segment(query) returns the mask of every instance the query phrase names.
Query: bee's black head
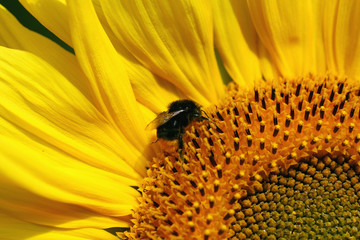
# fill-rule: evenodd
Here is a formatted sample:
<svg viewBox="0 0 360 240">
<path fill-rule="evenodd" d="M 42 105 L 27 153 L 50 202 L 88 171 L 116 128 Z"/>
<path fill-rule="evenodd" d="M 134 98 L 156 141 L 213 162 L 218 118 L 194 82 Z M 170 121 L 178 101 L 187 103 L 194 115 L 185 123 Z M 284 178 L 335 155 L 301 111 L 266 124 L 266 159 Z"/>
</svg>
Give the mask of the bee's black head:
<svg viewBox="0 0 360 240">
<path fill-rule="evenodd" d="M 196 119 L 201 118 L 201 106 L 195 102 L 194 101 L 185 99 L 186 100 L 181 100 L 175 101 L 173 102 L 169 105 L 168 110 L 169 113 L 177 111 L 182 110 L 184 111 L 184 115 L 186 115 L 189 121 L 195 120 Z"/>
<path fill-rule="evenodd" d="M 177 111 L 182 110 L 190 112 L 194 112 L 198 111 L 201 112 L 200 109 L 200 105 L 191 100 L 179 100 L 171 103 L 168 108 L 168 113 Z"/>
</svg>

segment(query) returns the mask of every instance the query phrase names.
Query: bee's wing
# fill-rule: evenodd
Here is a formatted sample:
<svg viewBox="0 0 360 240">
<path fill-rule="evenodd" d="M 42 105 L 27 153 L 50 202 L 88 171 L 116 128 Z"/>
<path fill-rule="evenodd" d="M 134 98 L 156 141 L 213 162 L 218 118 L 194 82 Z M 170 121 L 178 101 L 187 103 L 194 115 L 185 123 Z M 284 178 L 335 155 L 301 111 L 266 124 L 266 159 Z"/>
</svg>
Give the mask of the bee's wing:
<svg viewBox="0 0 360 240">
<path fill-rule="evenodd" d="M 147 125 L 145 129 L 148 130 L 152 130 L 157 128 L 161 125 L 166 123 L 167 122 L 173 117 L 179 114 L 180 113 L 186 111 L 184 110 L 177 110 L 179 111 L 171 112 L 172 113 L 164 112 L 160 113 L 156 118 Z"/>
</svg>

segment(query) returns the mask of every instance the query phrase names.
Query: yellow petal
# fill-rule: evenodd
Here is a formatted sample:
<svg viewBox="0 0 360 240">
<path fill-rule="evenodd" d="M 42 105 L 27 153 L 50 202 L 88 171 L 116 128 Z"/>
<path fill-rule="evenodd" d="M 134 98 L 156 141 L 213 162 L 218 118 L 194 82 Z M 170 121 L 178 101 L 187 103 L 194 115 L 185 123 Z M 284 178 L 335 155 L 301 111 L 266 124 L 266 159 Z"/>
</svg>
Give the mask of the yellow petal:
<svg viewBox="0 0 360 240">
<path fill-rule="evenodd" d="M 150 70 L 141 65 L 142 64 L 123 47 L 119 43 L 117 39 L 114 39 L 113 43 L 117 45 L 116 47 L 126 67 L 126 70 L 137 101 L 155 113 L 159 113 L 166 110 L 169 103 L 179 99 L 188 98 L 177 88 L 171 83 L 154 74 L 150 72 Z"/>
<path fill-rule="evenodd" d="M 124 46 L 122 46 L 118 39 L 108 25 L 107 21 L 103 21 L 100 14 L 97 12 L 101 23 L 106 33 L 122 60 L 125 66 L 127 74 L 135 95 L 137 101 L 154 113 L 157 114 L 167 109 L 169 103 L 179 99 L 189 98 L 181 92 L 176 86 L 162 78 L 154 74 L 140 63 Z M 155 117 L 153 116 L 150 121 Z"/>
<path fill-rule="evenodd" d="M 58 37 L 70 46 L 72 45 L 68 23 L 68 12 L 66 4 L 66 0 L 20 0 L 20 2 L 36 19 L 52 32 Z"/>
<path fill-rule="evenodd" d="M 156 113 L 164 111 L 169 103 L 178 99 L 186 98 L 187 96 L 183 94 L 171 83 L 157 76 L 155 76 L 136 59 L 122 46 L 119 43 L 118 39 L 112 36 L 113 34 L 106 21 L 101 9 L 100 4 L 97 0 L 93 0 L 94 6 L 101 23 L 106 32 L 115 46 L 122 56 L 137 100 L 151 110 Z M 51 0 L 21 0 L 22 4 L 45 26 L 50 29 L 59 37 L 72 47 L 72 41 L 70 35 L 70 30 L 68 24 L 67 25 L 69 15 L 67 5 L 65 1 Z M 73 61 L 66 61 L 62 62 L 60 58 L 59 66 L 73 66 Z M 40 44 L 34 48 L 50 49 Z M 84 88 L 89 83 L 76 85 L 75 86 Z M 43 52 L 55 55 L 56 52 L 47 50 Z M 30 48 L 25 50 L 34 52 Z M 74 78 L 78 80 L 82 78 Z M 31 34 L 36 35 L 30 31 Z M 19 39 L 25 39 L 24 37 Z M 18 29 L 17 27 L 13 29 Z"/>
<path fill-rule="evenodd" d="M 345 74 L 350 77 L 360 80 L 360 30 L 359 26 L 360 20 L 360 2 L 356 0 L 351 0 L 347 1 L 339 1 L 338 6 L 338 10 L 336 20 L 336 24 L 334 29 L 335 33 L 334 46 L 335 51 L 334 55 L 336 56 L 335 60 L 337 64 L 338 72 L 341 74 Z"/>
<path fill-rule="evenodd" d="M 6 188 L 7 183 L 18 186 L 23 189 L 40 196 L 57 201 L 84 207 L 98 213 L 107 216 L 122 216 L 130 214 L 130 209 L 137 204 L 136 201 L 137 192 L 129 186 L 137 183 L 132 180 L 107 171 L 90 166 L 45 143 L 36 137 L 23 132 L 21 128 L 13 126 L 2 119 L 1 124 L 1 137 L 0 135 L 2 165 L 0 169 L 2 182 L 2 188 Z M 1 195 L 2 201 L 10 197 L 9 202 L 15 205 L 15 201 L 5 191 Z M 27 200 L 26 195 L 21 195 L 18 204 L 24 203 L 24 199 Z M 77 213 L 67 212 L 70 216 Z M 14 208 L 5 208 L 12 212 Z M 13 211 L 19 211 L 15 207 Z M 81 207 L 78 212 L 82 212 Z"/>
<path fill-rule="evenodd" d="M 267 50 L 264 45 L 260 44 L 259 47 L 259 59 L 262 76 L 265 80 L 273 80 L 278 78 L 279 76 L 279 71 L 277 70 L 277 66 L 275 66 L 268 51 Z"/>
<path fill-rule="evenodd" d="M 83 72 L 82 72 L 75 56 L 62 48 L 52 41 L 45 37 L 26 28 L 17 21 L 15 17 L 8 12 L 3 6 L 0 6 L 0 23 L 2 27 L 0 33 L 0 45 L 15 49 L 25 50 L 38 56 L 54 67 L 80 90 L 90 100 L 89 85 L 88 81 Z"/>
<path fill-rule="evenodd" d="M 143 130 L 146 125 L 143 118 L 139 117 L 139 113 L 138 106 L 122 61 L 106 34 L 99 21 L 90 0 L 82 0 L 80 1 L 69 1 L 70 16 L 70 25 L 75 52 L 84 71 L 91 83 L 93 93 L 98 103 L 97 107 L 114 126 L 135 146 L 140 150 L 144 150 L 147 140 Z"/>
<path fill-rule="evenodd" d="M 111 125 L 78 90 L 53 68 L 32 54 L 0 47 L 0 115 L 15 125 L 20 126 L 27 131 L 76 158 L 93 166 L 125 176 L 136 181 L 140 181 L 142 176 L 145 172 L 145 156 Z"/>
<path fill-rule="evenodd" d="M 72 230 L 66 229 L 63 230 L 29 223 L 3 214 L 0 214 L 0 239 L 13 240 L 50 240 L 48 239 L 55 240 L 114 240 L 118 239 L 118 238 L 103 230 L 99 229 L 90 228 L 76 229 Z"/>
<path fill-rule="evenodd" d="M 335 40 L 334 37 L 335 33 L 334 33 L 336 21 L 337 8 L 338 4 L 338 0 L 331 0 L 327 1 L 318 1 L 318 8 L 319 8 L 317 16 L 320 27 L 320 31 L 323 35 L 323 43 L 324 47 L 325 55 L 324 63 L 326 64 L 326 68 L 329 72 L 336 73 L 338 72 L 337 65 L 335 57 L 334 45 Z"/>
<path fill-rule="evenodd" d="M 69 17 L 69 11 L 66 0 L 19 0 L 24 7 L 43 25 L 47 28 L 59 38 L 70 46 L 72 46 L 72 41 L 68 19 Z M 106 21 L 100 6 L 99 0 L 91 0 L 94 4 L 97 14 L 101 21 L 105 23 Z"/>
<path fill-rule="evenodd" d="M 184 94 L 204 105 L 208 104 L 210 101 L 214 102 L 223 94 L 224 88 L 220 78 L 213 48 L 212 23 L 211 5 L 204 1 L 131 1 L 115 1 L 105 0 L 101 2 L 104 12 L 113 31 L 116 35 L 121 43 L 130 52 L 145 66 L 156 74 L 172 83 L 184 92 Z"/>
<path fill-rule="evenodd" d="M 221 55 L 226 68 L 233 80 L 237 82 L 240 86 L 247 87 L 254 85 L 254 81 L 262 78 L 261 73 L 259 59 L 259 52 L 258 47 L 259 40 L 256 32 L 252 24 L 247 5 L 245 1 L 231 1 L 213 0 L 214 22 L 215 40 L 215 44 Z"/>
<path fill-rule="evenodd" d="M 31 191 L 31 189 L 25 189 L 26 185 L 17 182 L 10 179 L 4 174 L 0 179 L 1 186 L 0 193 L 0 212 L 4 213 L 25 221 L 46 226 L 71 229 L 80 228 L 110 228 L 116 226 L 128 227 L 129 223 L 127 219 L 129 213 L 125 214 L 124 210 L 121 212 L 127 217 L 115 217 L 110 215 L 106 216 L 96 211 L 96 209 L 90 209 L 85 206 L 90 203 L 89 197 L 93 194 L 89 191 L 87 197 L 80 191 L 81 187 L 77 190 L 79 195 L 83 194 L 82 199 L 85 200 L 84 203 L 78 204 L 74 203 L 76 199 L 80 199 L 80 196 L 69 198 L 67 202 L 59 202 L 69 196 L 70 191 L 69 184 L 64 179 L 64 197 L 58 201 L 54 199 L 54 190 L 50 191 L 48 197 L 45 192 L 41 195 L 46 195 L 45 197 Z M 30 178 L 28 173 L 23 176 L 32 182 L 28 184 L 36 184 L 36 182 L 41 182 L 42 177 L 37 177 L 37 181 L 33 181 L 34 178 Z M 15 175 L 19 172 L 17 166 L 11 173 Z M 119 215 L 120 211 L 113 208 L 114 215 Z M 46 184 L 43 183 L 35 185 L 35 187 L 42 187 Z M 56 184 L 53 183 L 46 186 L 53 186 L 52 189 L 56 189 Z M 88 185 L 97 185 L 90 181 Z M 104 206 L 110 206 L 104 200 Z M 34 160 L 31 164 L 38 164 Z M 128 212 L 132 206 L 128 205 Z M 80 175 L 81 171 L 75 170 L 74 173 L 77 171 Z M 131 202 L 133 197 L 127 199 Z M 44 188 L 49 191 L 49 187 Z M 63 173 L 60 176 L 65 177 Z"/>
<path fill-rule="evenodd" d="M 124 46 L 122 46 L 118 39 L 108 25 L 107 22 L 100 19 L 107 35 L 116 49 L 124 64 L 135 95 L 137 101 L 152 111 L 152 112 L 157 114 L 167 109 L 168 104 L 174 101 L 180 99 L 188 98 L 188 96 L 184 95 L 176 86 L 162 78 L 154 74 L 140 63 Z M 98 16 L 100 14 L 97 12 Z"/>
<path fill-rule="evenodd" d="M 4 182 L 14 185 L 45 198 L 78 206 L 106 216 L 122 216 L 130 214 L 130 210 L 137 204 L 136 200 L 137 192 L 129 186 L 138 185 L 141 178 L 130 165 L 135 164 L 140 165 L 136 151 L 120 137 L 112 133 L 107 123 L 91 104 L 53 69 L 31 54 L 7 49 L 0 46 L 0 136 L 1 156 L 0 175 L 3 182 L 1 186 L 5 188 Z M 122 160 L 121 155 L 130 160 L 128 164 Z M 144 168 L 144 166 L 134 166 L 134 168 Z M 16 203 L 11 198 L 10 203 Z M 72 211 L 65 212 L 71 215 Z"/>
<path fill-rule="evenodd" d="M 321 67 L 316 64 L 323 60 L 323 46 L 319 46 L 319 42 L 322 41 L 321 34 L 319 30 L 317 19 L 314 10 L 317 6 L 313 6 L 312 1 L 248 1 L 249 8 L 251 17 L 260 39 L 262 43 L 268 51 L 273 61 L 277 67 L 281 75 L 288 77 L 296 76 L 313 72 L 317 72 Z"/>
<path fill-rule="evenodd" d="M 91 101 L 91 97 L 88 92 L 90 88 L 88 80 L 84 75 L 80 67 L 74 67 L 79 65 L 74 55 L 66 51 L 50 40 L 25 28 L 4 8 L 0 6 L 1 15 L 3 26 L 2 31 L 0 31 L 0 45 L 18 49 L 22 49 L 34 53 L 50 63 L 79 88 Z M 153 75 L 149 70 L 144 67 L 122 47 L 118 46 L 122 48 L 127 71 L 137 100 L 142 104 L 149 108 L 156 113 L 164 111 L 169 103 L 181 98 L 186 98 L 180 93 L 175 86 L 159 77 Z M 36 1 L 22 1 L 25 6 L 30 10 L 33 15 L 44 19 L 43 24 L 49 27 L 53 23 L 57 23 L 64 24 L 67 20 L 68 11 L 65 2 L 47 1 L 45 5 L 40 0 Z M 65 34 L 55 30 L 66 28 L 66 33 L 64 38 L 69 38 L 70 30 L 67 26 L 53 26 L 57 35 Z M 43 7 L 49 7 L 53 4 L 55 8 L 56 14 L 48 14 L 49 10 L 42 15 Z M 97 7 L 97 16 L 102 17 L 100 7 L 98 2 Z M 104 26 L 108 35 L 113 34 L 108 26 Z M 113 37 L 112 41 L 116 44 L 117 38 Z M 62 22 L 58 22 L 55 17 L 61 18 Z M 106 23 L 106 21 L 101 22 Z"/>
</svg>

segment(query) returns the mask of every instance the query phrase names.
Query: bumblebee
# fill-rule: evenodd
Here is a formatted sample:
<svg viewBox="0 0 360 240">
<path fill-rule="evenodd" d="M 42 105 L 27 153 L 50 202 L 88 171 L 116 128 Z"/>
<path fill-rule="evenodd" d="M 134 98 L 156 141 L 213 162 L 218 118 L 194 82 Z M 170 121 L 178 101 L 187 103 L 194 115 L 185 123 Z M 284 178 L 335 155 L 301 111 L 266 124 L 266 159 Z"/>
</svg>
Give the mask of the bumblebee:
<svg viewBox="0 0 360 240">
<path fill-rule="evenodd" d="M 195 102 L 191 100 L 179 100 L 171 103 L 168 107 L 168 111 L 163 112 L 158 115 L 147 127 L 147 129 L 157 129 L 157 139 L 174 140 L 178 139 L 178 149 L 181 160 L 182 158 L 183 143 L 182 136 L 185 131 L 185 127 L 194 121 L 209 120 L 209 118 L 202 116 L 202 112 L 206 113 L 202 110 L 200 105 Z"/>
</svg>

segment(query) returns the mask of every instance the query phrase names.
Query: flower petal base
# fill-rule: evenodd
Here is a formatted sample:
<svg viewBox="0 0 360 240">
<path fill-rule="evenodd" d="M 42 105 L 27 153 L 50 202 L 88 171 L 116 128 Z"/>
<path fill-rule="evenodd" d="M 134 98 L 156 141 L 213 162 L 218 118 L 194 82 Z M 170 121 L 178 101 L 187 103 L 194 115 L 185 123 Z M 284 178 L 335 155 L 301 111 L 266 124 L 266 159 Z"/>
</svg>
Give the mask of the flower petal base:
<svg viewBox="0 0 360 240">
<path fill-rule="evenodd" d="M 159 141 L 162 152 L 150 162 L 147 177 L 144 182 L 140 204 L 133 214 L 134 224 L 124 236 L 131 239 L 239 239 L 251 238 L 258 239 L 266 238 L 271 239 L 315 236 L 321 234 L 359 237 L 354 229 L 359 226 L 359 175 L 360 131 L 359 85 L 346 79 L 328 75 L 323 77 L 309 75 L 298 79 L 282 79 L 271 84 L 263 82 L 251 91 L 243 91 L 236 85 L 231 85 L 226 98 L 217 106 L 210 107 L 207 112 L 212 121 L 192 122 L 184 135 L 183 161 L 180 160 L 176 142 Z M 333 227 L 342 225 L 342 230 Z"/>
</svg>

